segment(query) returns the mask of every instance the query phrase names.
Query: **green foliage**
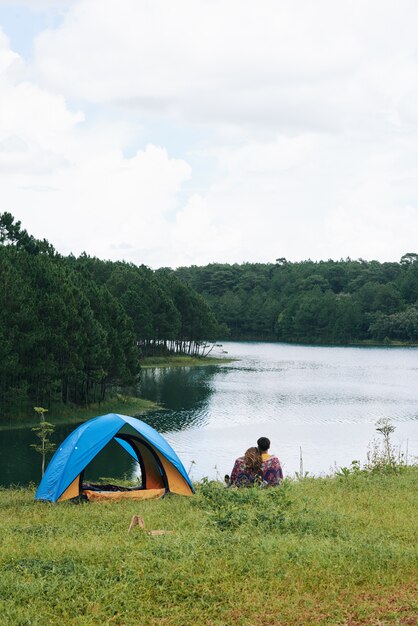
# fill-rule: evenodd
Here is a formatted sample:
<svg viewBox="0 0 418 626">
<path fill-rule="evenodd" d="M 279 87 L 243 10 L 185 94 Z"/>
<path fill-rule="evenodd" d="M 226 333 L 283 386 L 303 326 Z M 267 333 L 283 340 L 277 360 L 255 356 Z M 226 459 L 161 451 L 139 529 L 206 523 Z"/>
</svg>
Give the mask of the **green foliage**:
<svg viewBox="0 0 418 626">
<path fill-rule="evenodd" d="M 291 505 L 290 488 L 290 483 L 285 481 L 279 487 L 271 488 L 252 487 L 242 488 L 227 487 L 217 481 L 204 480 L 198 487 L 198 496 L 194 502 L 208 513 L 208 522 L 221 530 L 229 530 L 236 529 L 244 525 L 249 525 L 266 529 L 283 528 L 285 523 L 285 516 Z"/>
<path fill-rule="evenodd" d="M 406 460 L 401 450 L 397 451 L 390 438 L 396 429 L 388 418 L 382 418 L 376 422 L 376 430 L 382 437 L 384 441 L 379 441 L 373 440 L 369 445 L 367 456 L 367 462 L 365 469 L 372 472 L 400 472 L 406 467 Z"/>
<path fill-rule="evenodd" d="M 26 232 L 10 213 L 0 214 L 0 419 L 28 415 L 33 404 L 56 408 L 60 405 L 86 407 L 104 402 L 110 393 L 123 387 L 135 385 L 139 377 L 141 356 L 186 353 L 193 356 L 206 355 L 211 346 L 207 340 L 214 342 L 218 329 L 214 315 L 205 300 L 190 287 L 185 286 L 170 270 L 155 272 L 146 267 L 119 262 L 102 261 L 83 254 L 78 259 L 57 255 L 48 242 L 36 240 Z"/>
<path fill-rule="evenodd" d="M 28 234 L 26 230 L 22 229 L 20 221 L 15 222 L 13 215 L 7 212 L 5 212 L 0 214 L 0 244 L 5 244 L 14 246 L 27 252 L 32 255 L 43 254 L 47 254 L 52 256 L 56 254 L 54 248 L 45 240 L 37 240 L 32 236 Z"/>
<path fill-rule="evenodd" d="M 228 328 L 223 338 L 244 339 L 261 339 L 308 343 L 402 342 L 418 343 L 417 309 L 418 305 L 418 265 L 415 254 L 409 253 L 402 258 L 400 263 L 380 263 L 376 261 L 353 260 L 329 261 L 292 263 L 280 258 L 275 264 L 247 263 L 240 265 L 213 264 L 203 267 L 180 268 L 175 272 L 179 278 L 202 294 L 211 306 L 220 324 L 224 324 Z"/>
<path fill-rule="evenodd" d="M 39 418 L 39 426 L 35 427 L 31 429 L 40 440 L 40 444 L 31 444 L 35 451 L 41 454 L 42 458 L 42 477 L 45 470 L 46 457 L 53 452 L 56 446 L 50 441 L 50 437 L 55 429 L 53 424 L 45 420 L 46 409 L 42 407 L 34 407 L 35 412 Z"/>
<path fill-rule="evenodd" d="M 381 418 L 376 423 L 376 432 L 383 437 L 381 441 L 374 439 L 369 443 L 367 458 L 367 462 L 362 466 L 359 460 L 354 460 L 349 467 L 345 467 L 339 468 L 336 473 L 337 478 L 348 480 L 363 478 L 376 474 L 380 475 L 401 473 L 407 469 L 408 460 L 400 449 L 396 449 L 391 440 L 391 436 L 396 429 L 389 418 Z"/>
<path fill-rule="evenodd" d="M 387 315 L 380 313 L 374 317 L 369 329 L 371 334 L 379 340 L 384 340 L 385 338 L 396 341 L 408 341 L 413 342 L 417 340 L 418 334 L 418 304 L 408 306 L 405 310 Z"/>
</svg>

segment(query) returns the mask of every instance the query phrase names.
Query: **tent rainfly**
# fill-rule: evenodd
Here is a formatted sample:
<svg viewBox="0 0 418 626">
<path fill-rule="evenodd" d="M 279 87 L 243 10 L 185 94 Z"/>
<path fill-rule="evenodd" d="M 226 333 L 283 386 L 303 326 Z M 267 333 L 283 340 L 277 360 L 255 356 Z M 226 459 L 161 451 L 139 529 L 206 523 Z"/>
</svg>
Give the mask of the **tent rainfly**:
<svg viewBox="0 0 418 626">
<path fill-rule="evenodd" d="M 89 500 L 133 498 L 144 499 L 159 497 L 169 492 L 184 495 L 194 494 L 193 486 L 181 461 L 166 440 L 153 428 L 137 418 L 112 413 L 94 418 L 82 424 L 68 436 L 56 451 L 49 464 L 35 495 L 36 500 L 56 502 L 83 496 Z M 138 488 L 123 490 L 114 486 L 83 485 L 84 470 L 90 462 L 113 438 L 120 445 L 141 465 L 142 485 Z"/>
</svg>

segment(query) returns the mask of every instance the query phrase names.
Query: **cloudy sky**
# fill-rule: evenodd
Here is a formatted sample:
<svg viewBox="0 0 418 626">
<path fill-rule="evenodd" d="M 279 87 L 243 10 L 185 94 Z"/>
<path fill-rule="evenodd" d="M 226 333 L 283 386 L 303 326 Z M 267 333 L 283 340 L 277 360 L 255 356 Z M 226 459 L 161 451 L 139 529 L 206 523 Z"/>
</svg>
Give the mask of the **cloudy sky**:
<svg viewBox="0 0 418 626">
<path fill-rule="evenodd" d="M 218 262 L 274 262 L 279 256 L 291 260 L 357 258 L 398 261 L 405 252 L 418 252 L 418 3 L 413 0 L 198 0 L 0 0 L 0 211 L 10 211 L 33 236 L 48 239 L 61 253 L 81 253 L 145 264 L 152 268 Z"/>
</svg>

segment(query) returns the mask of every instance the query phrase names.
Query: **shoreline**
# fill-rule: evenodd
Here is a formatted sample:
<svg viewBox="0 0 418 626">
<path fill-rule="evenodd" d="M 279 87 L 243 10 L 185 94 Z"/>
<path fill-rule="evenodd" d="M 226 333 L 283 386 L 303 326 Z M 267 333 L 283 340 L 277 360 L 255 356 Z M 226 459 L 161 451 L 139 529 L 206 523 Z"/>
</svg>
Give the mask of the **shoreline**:
<svg viewBox="0 0 418 626">
<path fill-rule="evenodd" d="M 285 339 L 261 339 L 252 337 L 250 338 L 231 338 L 220 340 L 226 343 L 267 343 L 311 347 L 361 347 L 386 348 L 418 348 L 418 342 L 385 341 L 361 340 L 343 343 L 319 342 L 286 341 Z"/>
<path fill-rule="evenodd" d="M 161 407 L 157 404 L 147 399 L 128 396 L 116 397 L 100 403 L 91 404 L 86 407 L 64 407 L 64 411 L 50 409 L 46 415 L 46 421 L 50 421 L 55 426 L 81 423 L 99 415 L 103 415 L 107 413 L 112 413 L 131 414 L 135 417 L 150 411 L 157 410 Z M 10 420 L 0 422 L 0 431 L 31 428 L 39 425 L 39 420 L 34 418 L 29 420 L 18 420 L 14 423 Z"/>
<path fill-rule="evenodd" d="M 175 356 L 145 357 L 140 360 L 141 369 L 180 367 L 205 367 L 213 365 L 221 365 L 228 364 L 237 360 L 239 360 L 234 358 L 212 357 L 211 356 L 205 357 L 199 357 L 180 355 Z"/>
<path fill-rule="evenodd" d="M 94 417 L 108 413 L 119 413 L 138 417 L 142 414 L 160 409 L 160 405 L 146 398 L 116 394 L 115 396 L 99 403 L 90 404 L 85 407 L 59 405 L 51 408 L 46 415 L 46 421 L 50 421 L 55 426 L 82 423 Z M 140 363 L 142 369 L 162 368 L 193 367 L 205 367 L 209 366 L 227 364 L 237 359 L 210 357 L 175 356 L 171 357 L 145 357 Z M 9 418 L 0 421 L 0 431 L 31 428 L 39 425 L 39 421 L 35 416 L 30 418 L 24 418 L 13 421 Z"/>
</svg>

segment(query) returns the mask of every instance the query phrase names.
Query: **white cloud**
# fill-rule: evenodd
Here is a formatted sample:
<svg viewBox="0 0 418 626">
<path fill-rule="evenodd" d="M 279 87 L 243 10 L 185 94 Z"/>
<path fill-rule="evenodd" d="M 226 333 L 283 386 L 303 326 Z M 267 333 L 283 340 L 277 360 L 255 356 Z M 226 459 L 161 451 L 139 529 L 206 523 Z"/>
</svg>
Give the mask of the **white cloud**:
<svg viewBox="0 0 418 626">
<path fill-rule="evenodd" d="M 247 0 L 155 0 L 151 3 L 135 0 L 84 0 L 71 10 L 59 29 L 41 34 L 36 43 L 36 65 L 43 78 L 64 93 L 102 103 L 113 102 L 137 107 L 138 111 L 165 114 L 183 119 L 212 124 L 231 124 L 296 131 L 302 129 L 330 131 L 388 123 L 395 109 L 402 116 L 417 109 L 407 104 L 412 90 L 416 102 L 416 81 L 411 88 L 410 79 L 416 74 L 416 62 L 409 55 L 416 47 L 417 4 L 407 0 L 397 3 L 373 0 L 344 3 L 322 0 L 314 3 L 300 0 L 263 0 L 257 3 Z"/>
<path fill-rule="evenodd" d="M 31 186 L 35 179 L 32 175 L 22 178 L 19 190 L 10 188 L 9 193 L 17 208 L 16 213 L 31 233 L 44 238 L 46 232 L 55 232 L 52 242 L 61 252 L 78 254 L 84 251 L 102 258 L 122 258 L 136 262 L 151 263 L 156 266 L 160 265 L 159 250 L 165 248 L 168 242 L 168 225 L 167 212 L 175 207 L 175 197 L 182 184 L 190 175 L 190 167 L 182 160 L 169 159 L 164 149 L 149 145 L 145 150 L 137 153 L 132 159 L 125 159 L 120 152 L 101 154 L 79 162 L 50 176 L 38 176 L 36 181 L 39 191 Z"/>
<path fill-rule="evenodd" d="M 74 113 L 68 110 L 63 96 L 48 91 L 29 81 L 25 65 L 21 57 L 10 49 L 8 40 L 0 30 L 0 174 L 15 172 L 39 173 L 53 170 L 64 165 L 67 160 L 59 146 L 83 118 L 82 113 Z"/>
<path fill-rule="evenodd" d="M 190 202 L 178 216 L 176 239 L 180 241 L 181 260 L 177 264 L 206 263 L 216 260 L 225 262 L 272 261 L 283 256 L 291 260 L 339 258 L 375 258 L 383 260 L 398 260 L 407 250 L 416 250 L 416 234 L 418 226 L 418 206 L 416 195 L 417 166 L 408 169 L 415 159 L 416 141 L 398 140 L 388 147 L 383 144 L 365 143 L 360 148 L 351 137 L 325 137 L 318 133 L 289 138 L 278 136 L 275 140 L 225 148 L 217 152 L 224 176 L 203 196 Z"/>
<path fill-rule="evenodd" d="M 64 97 L 20 78 L 26 75 L 26 69 L 22 60 L 8 48 L 8 40 L 3 35 L 0 39 L 0 58 L 8 61 L 3 64 L 5 71 L 0 80 L 0 180 L 3 208 L 13 213 L 31 233 L 40 238 L 46 237 L 62 252 L 80 253 L 84 251 L 107 258 L 120 258 L 159 265 L 159 249 L 167 246 L 171 211 L 176 209 L 176 196 L 182 185 L 190 176 L 190 166 L 182 159 L 170 159 L 165 149 L 149 145 L 128 158 L 123 155 L 123 147 L 129 136 L 129 126 L 124 123 L 114 123 L 109 130 L 106 120 L 85 126 L 83 113 L 69 111 Z M 19 65 L 19 72 L 8 71 L 13 64 Z"/>
<path fill-rule="evenodd" d="M 0 117 L 5 120 L 0 133 L 0 174 L 4 200 L 34 235 L 46 237 L 62 251 L 85 251 L 108 258 L 122 258 L 155 266 L 213 262 L 271 261 L 283 255 L 292 260 L 351 257 L 394 259 L 416 248 L 415 235 L 418 222 L 418 46 L 416 36 L 418 5 L 410 0 L 365 0 L 339 4 L 331 0 L 261 0 L 257 4 L 249 0 L 83 0 L 65 3 L 67 9 L 60 24 L 36 37 L 32 64 L 28 67 L 0 34 Z M 197 129 L 205 128 L 205 140 L 199 143 Z M 161 138 L 166 131 L 168 150 Z M 152 138 L 158 128 L 159 140 Z"/>
</svg>

